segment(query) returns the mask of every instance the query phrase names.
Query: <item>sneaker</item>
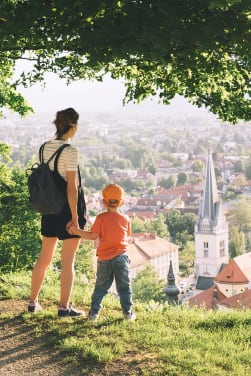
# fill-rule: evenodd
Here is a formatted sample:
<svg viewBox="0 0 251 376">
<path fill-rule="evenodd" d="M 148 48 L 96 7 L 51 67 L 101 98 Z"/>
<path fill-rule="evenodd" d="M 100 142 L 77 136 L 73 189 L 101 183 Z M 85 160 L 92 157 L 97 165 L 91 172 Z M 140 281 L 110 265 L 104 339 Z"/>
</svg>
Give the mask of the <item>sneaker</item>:
<svg viewBox="0 0 251 376">
<path fill-rule="evenodd" d="M 133 321 L 136 320 L 136 316 L 134 312 L 129 312 L 131 313 L 124 313 L 124 319 L 127 320 Z"/>
<path fill-rule="evenodd" d="M 97 321 L 99 317 L 99 315 L 97 314 L 91 314 L 89 313 L 88 317 L 88 321 L 93 321 L 91 322 L 96 321 Z"/>
<path fill-rule="evenodd" d="M 28 312 L 32 313 L 36 313 L 42 310 L 42 308 L 39 303 L 35 302 L 30 302 L 28 306 Z"/>
<path fill-rule="evenodd" d="M 84 316 L 84 312 L 83 311 L 79 311 L 74 308 L 70 305 L 69 308 L 66 308 L 62 306 L 59 306 L 58 311 L 58 317 L 71 317 Z"/>
</svg>

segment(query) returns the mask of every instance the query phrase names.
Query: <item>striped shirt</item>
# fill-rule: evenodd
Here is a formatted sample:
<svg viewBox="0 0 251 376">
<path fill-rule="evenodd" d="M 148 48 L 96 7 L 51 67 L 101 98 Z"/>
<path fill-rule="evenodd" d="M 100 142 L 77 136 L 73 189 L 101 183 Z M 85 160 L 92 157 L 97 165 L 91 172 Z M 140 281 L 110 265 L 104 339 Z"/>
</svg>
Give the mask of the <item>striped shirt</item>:
<svg viewBox="0 0 251 376">
<path fill-rule="evenodd" d="M 76 148 L 70 145 L 70 146 L 64 149 L 61 153 L 58 160 L 58 164 L 57 168 L 60 175 L 67 181 L 66 171 L 77 171 L 78 169 L 78 152 Z M 60 140 L 52 140 L 47 142 L 44 148 L 43 157 L 44 155 L 44 161 L 46 162 L 51 156 L 60 146 L 64 144 L 68 144 L 68 142 Z M 54 158 L 53 158 L 51 162 L 50 160 L 49 167 L 53 172 L 54 168 Z"/>
</svg>

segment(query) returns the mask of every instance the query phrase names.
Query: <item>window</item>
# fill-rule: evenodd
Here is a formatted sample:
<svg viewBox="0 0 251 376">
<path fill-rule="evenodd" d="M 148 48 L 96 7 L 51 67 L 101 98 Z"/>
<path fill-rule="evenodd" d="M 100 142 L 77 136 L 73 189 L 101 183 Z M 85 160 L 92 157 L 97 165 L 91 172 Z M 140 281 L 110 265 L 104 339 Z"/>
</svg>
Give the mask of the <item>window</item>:
<svg viewBox="0 0 251 376">
<path fill-rule="evenodd" d="M 225 242 L 226 241 L 222 240 L 220 242 L 220 257 L 224 257 L 225 255 Z"/>
<path fill-rule="evenodd" d="M 208 242 L 204 242 L 203 246 L 204 244 L 204 257 L 207 258 L 209 253 L 209 248 L 208 250 L 209 246 L 208 248 Z"/>
<path fill-rule="evenodd" d="M 207 218 L 203 218 L 202 222 L 204 225 L 208 225 L 209 223 L 209 219 Z"/>
</svg>

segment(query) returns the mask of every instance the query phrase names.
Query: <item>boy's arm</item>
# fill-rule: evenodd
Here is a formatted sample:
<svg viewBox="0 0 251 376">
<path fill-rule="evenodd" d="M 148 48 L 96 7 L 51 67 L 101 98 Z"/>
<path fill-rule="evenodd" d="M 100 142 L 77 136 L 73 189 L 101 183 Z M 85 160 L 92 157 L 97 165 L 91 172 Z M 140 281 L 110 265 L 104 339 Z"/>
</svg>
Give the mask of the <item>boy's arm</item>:
<svg viewBox="0 0 251 376">
<path fill-rule="evenodd" d="M 95 233 L 91 231 L 88 231 L 82 230 L 73 225 L 69 225 L 71 226 L 67 226 L 67 231 L 72 235 L 77 235 L 84 239 L 89 240 L 96 240 L 98 237 L 99 236 Z"/>
<path fill-rule="evenodd" d="M 99 236 L 95 233 L 91 231 L 86 231 L 84 230 L 78 229 L 76 230 L 77 234 L 78 235 L 82 237 L 80 238 L 83 238 L 87 240 L 96 240 L 98 237 Z"/>
</svg>

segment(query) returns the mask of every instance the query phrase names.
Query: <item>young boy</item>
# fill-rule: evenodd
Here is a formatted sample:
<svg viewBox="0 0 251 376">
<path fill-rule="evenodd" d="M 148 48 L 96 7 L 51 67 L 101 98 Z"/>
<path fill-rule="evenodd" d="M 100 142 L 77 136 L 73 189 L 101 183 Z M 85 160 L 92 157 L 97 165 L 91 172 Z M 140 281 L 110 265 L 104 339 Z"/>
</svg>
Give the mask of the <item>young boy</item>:
<svg viewBox="0 0 251 376">
<path fill-rule="evenodd" d="M 107 211 L 98 215 L 90 231 L 86 231 L 78 229 L 74 226 L 70 226 L 68 230 L 70 234 L 78 235 L 83 238 L 89 240 L 99 240 L 99 244 L 97 250 L 97 274 L 95 288 L 92 297 L 91 307 L 88 318 L 89 321 L 94 321 L 98 318 L 101 307 L 102 300 L 107 293 L 115 278 L 116 286 L 118 292 L 125 320 L 135 320 L 137 316 L 131 311 L 132 303 L 132 294 L 129 273 L 129 259 L 126 254 L 128 238 L 131 234 L 131 226 L 129 217 L 127 215 L 120 213 L 119 208 L 124 203 L 124 191 L 119 185 L 111 184 L 104 188 L 103 192 L 103 204 Z"/>
</svg>

